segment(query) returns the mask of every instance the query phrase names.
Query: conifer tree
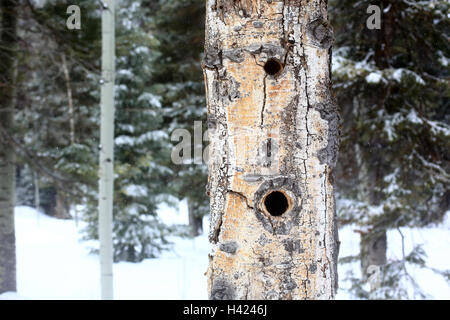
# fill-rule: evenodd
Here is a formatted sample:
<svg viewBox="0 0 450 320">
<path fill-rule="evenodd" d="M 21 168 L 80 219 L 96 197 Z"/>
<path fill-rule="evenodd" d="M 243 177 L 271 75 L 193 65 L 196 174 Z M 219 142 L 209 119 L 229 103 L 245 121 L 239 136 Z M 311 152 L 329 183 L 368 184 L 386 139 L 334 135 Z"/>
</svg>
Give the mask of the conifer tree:
<svg viewBox="0 0 450 320">
<path fill-rule="evenodd" d="M 77 2 L 83 9 L 82 30 L 69 30 L 66 26 L 66 11 L 70 1 L 46 1 L 41 7 L 30 1 L 25 1 L 19 30 L 22 40 L 22 46 L 19 52 L 18 89 L 18 110 L 16 116 L 18 127 L 15 137 L 20 148 L 18 164 L 26 168 L 18 181 L 20 186 L 26 180 L 39 184 L 42 209 L 47 214 L 62 218 L 70 218 L 69 209 L 72 204 L 80 203 L 96 182 L 97 129 L 98 109 L 94 107 L 99 97 L 98 83 L 99 79 L 99 40 L 100 24 L 98 6 L 89 1 Z M 28 196 L 35 191 L 29 188 Z M 74 108 L 71 113 L 70 103 Z M 70 99 L 67 92 L 71 93 Z"/>
<path fill-rule="evenodd" d="M 208 291 L 210 299 L 226 300 L 231 299 L 333 299 L 337 288 L 337 257 L 338 249 L 334 195 L 334 170 L 339 144 L 338 111 L 331 92 L 330 69 L 330 50 L 333 40 L 333 32 L 328 21 L 326 1 L 220 1 L 208 0 L 206 4 L 207 12 L 204 70 L 208 105 L 208 123 L 211 127 L 210 140 L 209 182 L 211 205 L 211 222 L 209 238 L 212 245 L 208 273 Z"/>
<path fill-rule="evenodd" d="M 164 119 L 162 128 L 169 136 L 177 129 L 187 129 L 191 135 L 191 159 L 184 164 L 173 164 L 170 157 L 166 160 L 173 171 L 172 175 L 168 177 L 171 188 L 171 193 L 181 200 L 187 198 L 191 236 L 198 236 L 202 231 L 202 217 L 209 213 L 209 203 L 206 194 L 207 168 L 201 159 L 194 159 L 195 148 L 202 150 L 206 147 L 208 141 L 203 141 L 203 135 L 206 130 L 206 103 L 204 95 L 204 84 L 201 63 L 203 49 L 205 8 L 204 1 L 198 0 L 171 0 L 167 1 L 159 1 L 155 13 L 154 34 L 157 44 L 154 48 L 161 55 L 153 66 L 154 72 L 152 79 L 152 88 L 161 96 L 162 108 Z M 194 141 L 194 121 L 201 123 L 200 141 Z M 167 141 L 173 147 L 179 141 Z"/>
<path fill-rule="evenodd" d="M 450 7 L 447 1 L 330 1 L 331 19 L 336 35 L 336 43 L 333 54 L 333 76 L 334 88 L 343 116 L 343 136 L 337 173 L 339 217 L 342 224 L 355 223 L 361 235 L 361 249 L 360 255 L 363 279 L 355 279 L 354 292 L 361 297 L 408 298 L 403 281 L 409 281 L 416 287 L 415 281 L 406 273 L 405 264 L 415 262 L 424 265 L 424 252 L 418 247 L 399 261 L 386 262 L 387 231 L 405 226 L 418 227 L 441 221 L 449 206 L 450 133 L 448 71 L 448 58 L 450 54 L 448 39 L 449 25 L 447 14 Z M 372 294 L 361 286 L 367 279 L 369 265 L 382 265 L 384 276 L 381 288 Z M 367 29 L 366 22 L 370 15 L 366 13 L 369 5 L 377 5 L 381 10 L 381 29 Z"/>
</svg>

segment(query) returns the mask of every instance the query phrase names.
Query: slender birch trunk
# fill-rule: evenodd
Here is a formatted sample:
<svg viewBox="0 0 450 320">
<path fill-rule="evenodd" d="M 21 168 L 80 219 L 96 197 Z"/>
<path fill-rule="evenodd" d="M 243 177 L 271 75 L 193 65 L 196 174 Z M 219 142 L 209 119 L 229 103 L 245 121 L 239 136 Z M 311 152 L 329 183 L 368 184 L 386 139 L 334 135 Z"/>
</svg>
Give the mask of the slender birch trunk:
<svg viewBox="0 0 450 320">
<path fill-rule="evenodd" d="M 114 92 L 115 70 L 115 0 L 104 0 L 104 5 L 102 15 L 102 76 L 101 99 L 101 135 L 100 158 L 99 205 L 99 229 L 100 251 L 101 279 L 101 298 L 105 300 L 109 300 L 113 299 L 113 254 L 112 231 L 113 209 L 113 196 L 114 170 L 113 166 L 114 134 Z"/>
<path fill-rule="evenodd" d="M 0 5 L 1 15 L 0 56 L 0 158 L 0 294 L 7 291 L 16 291 L 16 259 L 15 236 L 14 215 L 15 193 L 15 154 L 14 150 L 8 142 L 6 135 L 10 133 L 13 126 L 14 93 L 14 78 L 16 62 L 16 56 L 18 8 L 16 0 L 1 0 Z"/>
<path fill-rule="evenodd" d="M 75 142 L 75 125 L 74 112 L 72 94 L 71 84 L 69 72 L 68 68 L 65 54 L 63 52 L 62 57 L 62 62 L 63 70 L 65 78 L 67 94 L 68 100 L 69 110 L 69 114 L 70 136 L 70 142 L 72 146 Z"/>
<path fill-rule="evenodd" d="M 362 279 L 368 281 L 371 274 L 370 266 L 383 267 L 387 261 L 387 232 L 384 226 L 369 226 L 367 231 L 361 233 L 360 247 Z M 361 165 L 362 169 L 361 176 L 362 186 L 366 191 L 363 199 L 372 206 L 379 206 L 382 200 L 382 196 L 379 190 L 384 185 L 384 180 L 383 171 L 380 164 L 382 164 L 381 158 L 384 155 L 375 153 L 369 156 L 369 158 Z M 391 10 L 387 10 L 383 15 L 382 29 L 377 34 L 377 40 L 375 46 L 375 62 L 377 69 L 382 70 L 390 67 L 391 51 L 393 36 L 393 24 L 394 18 Z M 384 94 L 379 94 L 366 97 L 362 102 L 367 106 L 377 105 L 379 109 L 383 109 L 385 104 L 385 100 L 389 93 L 390 88 L 385 88 Z M 390 0 L 382 0 L 383 8 L 387 8 L 390 4 Z"/>
<path fill-rule="evenodd" d="M 337 260 L 338 248 L 333 181 L 333 172 L 338 152 L 339 116 L 331 91 L 330 68 L 330 50 L 333 39 L 333 32 L 327 20 L 327 0 L 302 1 L 282 0 L 275 1 L 257 0 L 207 0 L 207 9 L 204 72 L 208 105 L 208 122 L 210 146 L 208 191 L 211 203 L 211 225 L 209 239 L 213 245 L 208 272 L 208 289 L 210 299 L 332 299 L 337 289 Z"/>
<path fill-rule="evenodd" d="M 193 200 L 188 198 L 187 200 L 188 206 L 188 211 L 189 225 L 191 230 L 191 234 L 194 238 L 198 236 L 202 233 L 202 229 L 203 217 L 199 216 L 198 217 L 196 213 L 197 207 L 197 203 Z"/>
</svg>

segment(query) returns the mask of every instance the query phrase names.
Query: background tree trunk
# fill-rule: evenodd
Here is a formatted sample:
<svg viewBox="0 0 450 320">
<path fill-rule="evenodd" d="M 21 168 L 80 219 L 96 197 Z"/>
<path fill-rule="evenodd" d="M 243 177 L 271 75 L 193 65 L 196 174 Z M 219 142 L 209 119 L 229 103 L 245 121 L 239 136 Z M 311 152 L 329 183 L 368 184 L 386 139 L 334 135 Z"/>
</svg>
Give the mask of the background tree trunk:
<svg viewBox="0 0 450 320">
<path fill-rule="evenodd" d="M 327 21 L 326 1 L 315 0 L 311 1 L 207 0 L 207 8 L 204 71 L 208 104 L 208 123 L 210 144 L 208 193 L 211 199 L 211 225 L 209 239 L 214 244 L 208 271 L 208 289 L 210 299 L 329 299 L 334 297 L 337 286 L 337 234 L 333 185 L 333 171 L 338 153 L 339 119 L 337 108 L 331 93 L 330 68 L 330 49 L 333 39 L 333 33 Z"/>
<path fill-rule="evenodd" d="M 196 204 L 194 200 L 187 198 L 188 207 L 189 225 L 191 229 L 191 235 L 194 237 L 198 236 L 202 233 L 203 229 L 203 217 L 196 214 Z"/>
<path fill-rule="evenodd" d="M 113 287 L 113 259 L 114 255 L 112 234 L 113 228 L 114 164 L 114 129 L 115 107 L 114 97 L 115 69 L 115 0 L 106 0 L 102 13 L 102 71 L 101 102 L 100 150 L 99 169 L 99 224 L 98 229 L 100 245 L 101 287 L 101 296 L 102 300 L 112 300 L 114 296 Z"/>
<path fill-rule="evenodd" d="M 1 0 L 0 5 L 1 14 L 0 57 L 0 150 L 0 294 L 7 291 L 16 291 L 16 263 L 15 240 L 14 217 L 15 189 L 15 153 L 8 142 L 6 135 L 10 133 L 13 126 L 14 92 L 14 79 L 16 63 L 17 25 L 17 17 L 18 13 L 16 0 Z"/>
<path fill-rule="evenodd" d="M 381 267 L 385 265 L 387 260 L 386 256 L 387 244 L 387 236 L 385 230 L 381 230 L 377 231 L 370 231 L 366 233 L 361 233 L 360 249 L 361 253 L 361 265 L 363 280 L 367 281 L 370 275 L 368 268 L 371 266 L 379 266 Z"/>
</svg>

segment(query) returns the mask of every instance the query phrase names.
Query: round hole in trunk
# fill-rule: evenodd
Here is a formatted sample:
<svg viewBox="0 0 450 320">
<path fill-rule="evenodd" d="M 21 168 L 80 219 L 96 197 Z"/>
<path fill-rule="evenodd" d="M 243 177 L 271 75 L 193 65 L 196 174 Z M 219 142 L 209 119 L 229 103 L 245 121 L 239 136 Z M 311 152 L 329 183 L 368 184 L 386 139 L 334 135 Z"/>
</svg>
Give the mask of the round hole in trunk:
<svg viewBox="0 0 450 320">
<path fill-rule="evenodd" d="M 283 67 L 281 63 L 281 62 L 276 59 L 270 59 L 265 63 L 264 68 L 265 72 L 270 75 L 274 76 L 280 73 Z"/>
<path fill-rule="evenodd" d="M 283 192 L 277 191 L 273 191 L 266 196 L 264 200 L 264 206 L 268 213 L 273 216 L 280 216 L 282 215 L 288 210 L 289 206 L 289 201 L 285 194 Z"/>
</svg>

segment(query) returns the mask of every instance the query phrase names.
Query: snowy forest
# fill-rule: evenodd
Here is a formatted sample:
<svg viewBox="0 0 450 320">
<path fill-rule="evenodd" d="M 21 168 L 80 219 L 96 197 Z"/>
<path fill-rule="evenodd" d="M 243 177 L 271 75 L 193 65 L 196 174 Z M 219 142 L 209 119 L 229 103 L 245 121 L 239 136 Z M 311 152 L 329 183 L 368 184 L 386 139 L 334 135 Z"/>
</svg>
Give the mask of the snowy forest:
<svg viewBox="0 0 450 320">
<path fill-rule="evenodd" d="M 450 2 L 446 0 L 104 0 L 0 0 L 0 300 L 85 299 L 203 300 L 210 299 L 284 300 L 288 299 L 393 300 L 450 299 Z M 104 141 L 110 128 L 111 147 Z M 110 208 L 111 222 L 103 215 Z M 101 154 L 110 151 L 112 158 Z"/>
</svg>

